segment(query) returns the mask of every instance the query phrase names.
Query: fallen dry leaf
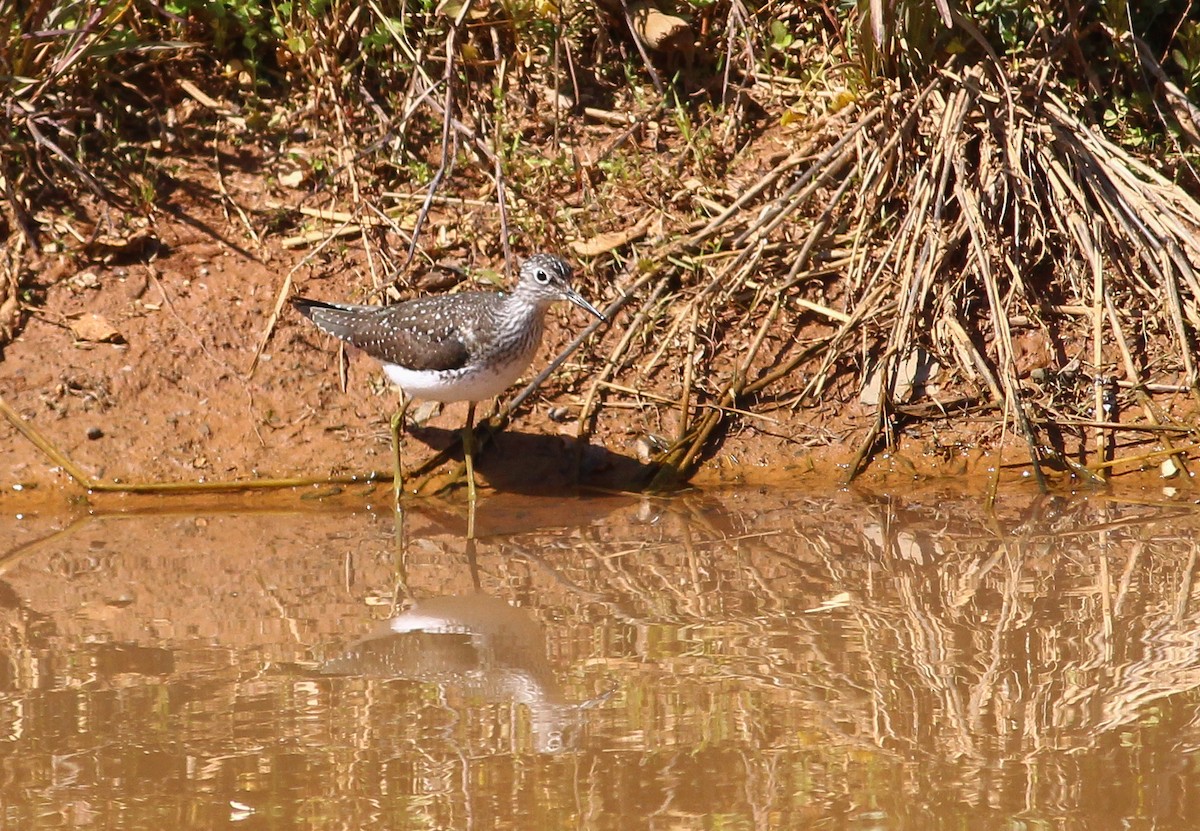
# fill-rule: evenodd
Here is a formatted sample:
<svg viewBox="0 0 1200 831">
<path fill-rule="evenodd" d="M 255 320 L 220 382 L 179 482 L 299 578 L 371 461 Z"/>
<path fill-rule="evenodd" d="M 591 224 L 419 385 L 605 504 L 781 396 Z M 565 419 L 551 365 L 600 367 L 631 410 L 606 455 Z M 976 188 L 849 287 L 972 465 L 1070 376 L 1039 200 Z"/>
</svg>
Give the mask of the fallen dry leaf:
<svg viewBox="0 0 1200 831">
<path fill-rule="evenodd" d="M 77 340 L 101 343 L 123 343 L 124 339 L 120 332 L 104 317 L 95 313 L 87 313 L 70 324 L 71 330 Z"/>
<path fill-rule="evenodd" d="M 591 257 L 613 250 L 640 238 L 645 235 L 652 221 L 648 217 L 631 227 L 623 230 L 599 234 L 587 240 L 577 240 L 570 243 L 571 251 L 580 256 Z"/>
<path fill-rule="evenodd" d="M 306 174 L 304 170 L 297 169 L 279 176 L 278 181 L 281 186 L 294 189 L 300 188 L 304 183 L 306 178 Z"/>
<path fill-rule="evenodd" d="M 687 21 L 680 17 L 663 12 L 649 3 L 635 3 L 629 7 L 635 30 L 642 40 L 650 49 L 660 52 L 685 51 L 690 52 L 694 50 L 694 35 Z"/>
<path fill-rule="evenodd" d="M 152 232 L 143 231 L 132 231 L 126 234 L 98 234 L 83 246 L 84 253 L 91 259 L 102 262 L 135 259 L 150 253 L 158 244 L 158 239 Z"/>
</svg>

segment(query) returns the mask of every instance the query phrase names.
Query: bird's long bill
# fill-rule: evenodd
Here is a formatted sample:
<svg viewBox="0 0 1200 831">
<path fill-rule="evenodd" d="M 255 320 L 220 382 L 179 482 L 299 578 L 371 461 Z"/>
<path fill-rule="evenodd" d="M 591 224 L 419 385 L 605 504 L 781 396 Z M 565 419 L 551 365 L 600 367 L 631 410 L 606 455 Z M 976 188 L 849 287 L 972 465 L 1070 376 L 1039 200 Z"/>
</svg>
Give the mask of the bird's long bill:
<svg viewBox="0 0 1200 831">
<path fill-rule="evenodd" d="M 573 288 L 568 287 L 564 292 L 566 299 L 587 311 L 602 321 L 607 321 L 605 315 L 598 310 Z"/>
</svg>

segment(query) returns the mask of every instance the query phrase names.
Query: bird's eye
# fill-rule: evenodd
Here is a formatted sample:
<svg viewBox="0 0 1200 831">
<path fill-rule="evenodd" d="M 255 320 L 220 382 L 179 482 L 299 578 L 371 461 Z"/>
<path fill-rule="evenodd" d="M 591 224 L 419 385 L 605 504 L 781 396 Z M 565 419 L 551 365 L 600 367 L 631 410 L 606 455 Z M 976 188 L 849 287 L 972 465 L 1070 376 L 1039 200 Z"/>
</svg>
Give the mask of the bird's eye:
<svg viewBox="0 0 1200 831">
<path fill-rule="evenodd" d="M 535 274 L 535 279 L 540 283 L 545 284 L 550 281 L 550 275 L 546 271 L 542 269 L 538 269 Z"/>
</svg>

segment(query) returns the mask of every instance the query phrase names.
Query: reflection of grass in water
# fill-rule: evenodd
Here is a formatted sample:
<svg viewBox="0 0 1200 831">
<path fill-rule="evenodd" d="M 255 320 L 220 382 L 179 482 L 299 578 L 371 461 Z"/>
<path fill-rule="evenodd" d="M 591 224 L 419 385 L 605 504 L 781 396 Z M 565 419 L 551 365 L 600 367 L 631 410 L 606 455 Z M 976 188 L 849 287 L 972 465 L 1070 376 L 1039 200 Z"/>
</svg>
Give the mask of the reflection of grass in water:
<svg viewBox="0 0 1200 831">
<path fill-rule="evenodd" d="M 471 703 L 460 717 L 435 686 L 363 677 L 331 680 L 290 661 L 333 636 L 353 639 L 389 613 L 385 596 L 365 608 L 362 595 L 388 587 L 392 569 L 380 525 L 346 513 L 333 525 L 288 515 L 269 527 L 242 517 L 113 517 L 4 573 L 19 682 L 5 700 L 21 702 L 21 733 L 13 733 L 13 770 L 49 764 L 56 736 L 67 735 L 75 759 L 96 757 L 105 776 L 152 753 L 168 770 L 192 760 L 205 774 L 172 783 L 170 798 L 132 800 L 157 780 L 131 774 L 93 793 L 92 809 L 129 816 L 185 798 L 212 801 L 213 782 L 231 782 L 288 810 L 307 804 L 317 783 L 337 783 L 320 808 L 332 818 L 414 810 L 414 802 L 449 816 L 550 817 L 561 827 L 591 827 L 566 815 L 614 818 L 721 815 L 733 824 L 770 813 L 778 827 L 803 827 L 813 817 L 885 818 L 897 828 L 929 828 L 931 819 L 985 820 L 997 816 L 1138 815 L 1168 810 L 1152 799 L 1164 776 L 1186 787 L 1194 774 L 1177 766 L 1192 740 L 1195 704 L 1194 511 L 1111 501 L 1003 500 L 990 516 L 976 502 L 940 492 L 906 501 L 745 492 L 642 501 L 576 526 L 567 517 L 523 533 L 482 540 L 479 561 L 483 591 L 540 621 L 548 638 L 535 655 L 548 657 L 567 700 L 583 701 L 617 685 L 611 701 L 587 714 L 581 745 L 561 758 L 535 754 L 511 741 L 528 713 L 506 705 Z M 472 588 L 459 548 L 436 513 L 417 510 L 405 567 L 413 597 Z M 72 797 L 75 783 L 32 778 L 5 805 L 15 812 L 31 800 Z M 251 563 L 236 546 L 249 538 L 259 542 Z M 45 637 L 55 626 L 93 638 Z M 145 646 L 176 656 L 169 670 Z M 92 787 L 87 765 L 78 787 Z"/>
<path fill-rule="evenodd" d="M 783 507 L 722 516 L 710 505 L 711 528 L 667 513 L 659 522 L 663 544 L 629 543 L 621 557 L 558 563 L 559 578 L 597 587 L 589 572 L 605 562 L 603 601 L 642 646 L 621 665 L 631 685 L 663 696 L 647 702 L 643 720 L 652 744 L 707 742 L 743 748 L 745 764 L 764 774 L 786 760 L 813 763 L 794 743 L 801 736 L 823 748 L 819 762 L 839 760 L 858 776 L 880 763 L 898 778 L 892 783 L 925 805 L 945 797 L 969 805 L 1017 806 L 1032 798 L 1031 810 L 1069 807 L 1083 811 L 1104 787 L 1145 794 L 1145 775 L 1133 780 L 1130 740 L 1158 754 L 1192 742 L 1188 728 L 1200 684 L 1193 649 L 1200 630 L 1189 611 L 1197 552 L 1192 512 L 1103 501 L 1038 503 L 991 518 L 951 496 L 936 506 L 803 499 Z M 740 523 L 757 528 L 787 527 L 791 532 L 733 541 Z M 1040 792 L 1044 778 L 1075 783 L 1059 794 Z M 1078 779 L 1094 763 L 1109 769 L 1103 782 Z"/>
</svg>

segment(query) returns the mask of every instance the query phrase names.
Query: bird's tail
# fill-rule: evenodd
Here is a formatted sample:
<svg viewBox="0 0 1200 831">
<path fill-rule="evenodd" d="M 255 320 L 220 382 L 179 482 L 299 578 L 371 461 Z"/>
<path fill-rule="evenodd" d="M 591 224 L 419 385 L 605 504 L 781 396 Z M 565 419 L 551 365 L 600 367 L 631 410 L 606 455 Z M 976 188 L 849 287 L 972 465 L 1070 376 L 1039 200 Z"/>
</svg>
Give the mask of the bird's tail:
<svg viewBox="0 0 1200 831">
<path fill-rule="evenodd" d="M 369 312 L 379 307 L 329 303 L 302 297 L 295 296 L 289 299 L 295 309 L 310 320 L 324 332 L 344 340 L 351 340 Z"/>
</svg>

